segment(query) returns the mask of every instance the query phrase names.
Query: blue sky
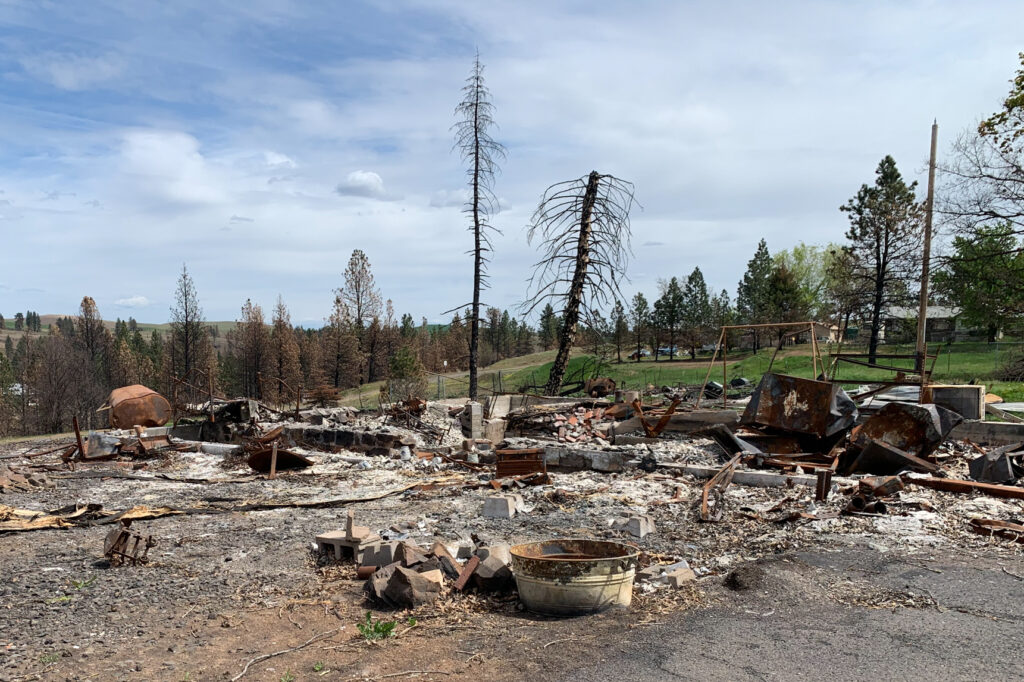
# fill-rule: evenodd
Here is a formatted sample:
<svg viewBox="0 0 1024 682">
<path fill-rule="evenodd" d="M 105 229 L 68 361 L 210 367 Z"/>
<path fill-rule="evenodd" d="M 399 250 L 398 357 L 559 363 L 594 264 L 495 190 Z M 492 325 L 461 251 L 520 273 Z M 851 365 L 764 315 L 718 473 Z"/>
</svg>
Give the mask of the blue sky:
<svg viewBox="0 0 1024 682">
<path fill-rule="evenodd" d="M 633 215 L 633 259 L 625 291 L 656 295 L 657 278 L 684 276 L 699 264 L 713 290 L 734 288 L 760 237 L 774 250 L 842 239 L 846 221 L 838 209 L 891 153 L 906 176 L 923 181 L 931 120 L 940 122 L 940 148 L 997 107 L 1018 64 L 1024 8 L 1019 2 L 788 3 L 380 2 L 21 2 L 0 0 L 0 312 L 74 313 L 83 294 L 94 296 L 104 316 L 164 322 L 181 263 L 188 263 L 209 319 L 235 319 L 248 296 L 268 310 L 281 294 L 296 322 L 316 325 L 325 317 L 352 249 L 366 250 L 383 294 L 399 311 L 441 322 L 443 312 L 471 298 L 470 240 L 460 208 L 465 176 L 452 144 L 453 109 L 478 48 L 497 109 L 497 137 L 510 151 L 495 187 L 502 203 L 487 303 L 509 308 L 521 300 L 535 254 L 525 243 L 525 226 L 545 186 L 597 169 L 635 182 L 642 209 Z"/>
</svg>

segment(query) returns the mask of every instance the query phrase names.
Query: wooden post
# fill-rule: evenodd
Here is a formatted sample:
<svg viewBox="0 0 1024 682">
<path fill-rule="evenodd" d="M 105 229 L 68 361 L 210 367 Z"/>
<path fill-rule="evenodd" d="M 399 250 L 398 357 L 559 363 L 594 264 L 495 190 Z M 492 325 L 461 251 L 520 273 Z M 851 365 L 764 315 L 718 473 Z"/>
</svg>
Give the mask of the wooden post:
<svg viewBox="0 0 1024 682">
<path fill-rule="evenodd" d="M 922 389 L 925 384 L 925 368 L 927 315 L 929 280 L 930 253 L 932 230 L 937 137 L 938 129 L 937 122 L 934 122 L 931 131 L 930 159 L 929 164 L 927 195 L 925 209 L 925 221 L 923 247 L 921 285 L 920 290 L 915 369 L 920 373 Z"/>
<path fill-rule="evenodd" d="M 209 422 L 215 422 L 214 410 L 214 406 L 213 399 L 214 401 L 213 382 L 213 377 L 212 372 L 209 375 L 209 379 L 208 383 L 209 387 Z"/>
<path fill-rule="evenodd" d="M 276 477 L 277 459 L 278 444 L 274 441 L 272 448 L 271 463 L 270 468 L 269 479 L 273 479 Z"/>
</svg>

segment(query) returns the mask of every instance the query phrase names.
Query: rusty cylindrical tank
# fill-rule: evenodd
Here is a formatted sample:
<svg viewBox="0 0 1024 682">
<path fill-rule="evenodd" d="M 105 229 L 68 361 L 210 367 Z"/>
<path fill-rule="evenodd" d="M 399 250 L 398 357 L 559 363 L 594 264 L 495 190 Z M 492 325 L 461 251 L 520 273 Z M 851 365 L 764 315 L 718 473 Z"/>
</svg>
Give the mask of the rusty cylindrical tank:
<svg viewBox="0 0 1024 682">
<path fill-rule="evenodd" d="M 130 385 L 113 390 L 110 394 L 104 407 L 110 407 L 109 419 L 112 428 L 131 428 L 137 425 L 145 427 L 152 427 L 161 426 L 167 423 L 171 415 L 171 407 L 169 403 L 162 395 L 142 385 Z"/>
</svg>

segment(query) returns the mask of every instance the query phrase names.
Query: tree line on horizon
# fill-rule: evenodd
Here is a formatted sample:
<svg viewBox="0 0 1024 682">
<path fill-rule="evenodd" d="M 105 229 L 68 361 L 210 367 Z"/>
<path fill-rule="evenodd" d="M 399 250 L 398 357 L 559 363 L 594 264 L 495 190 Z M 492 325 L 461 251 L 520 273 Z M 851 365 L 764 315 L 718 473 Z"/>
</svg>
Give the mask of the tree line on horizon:
<svg viewBox="0 0 1024 682">
<path fill-rule="evenodd" d="M 353 252 L 323 327 L 314 330 L 292 325 L 287 307 L 279 297 L 268 320 L 260 304 L 246 300 L 235 328 L 222 335 L 205 321 L 196 286 L 186 266 L 178 279 L 168 332 L 144 335 L 131 318 L 107 329 L 91 296 L 83 297 L 77 317 L 63 317 L 43 331 L 38 313 L 15 313 L 16 344 L 8 334 L 0 358 L 0 435 L 54 432 L 66 429 L 76 414 L 85 423 L 96 423 L 96 410 L 112 388 L 137 382 L 196 402 L 212 392 L 287 404 L 299 389 L 311 396 L 383 380 L 402 384 L 405 393 L 422 388 L 425 372 L 468 371 L 471 396 L 476 388 L 478 364 L 558 348 L 546 392 L 560 388 L 570 348 L 578 344 L 621 361 L 623 352 L 652 349 L 655 361 L 684 352 L 694 359 L 702 346 L 716 342 L 721 326 L 813 320 L 835 324 L 843 334 L 852 323 L 861 326 L 870 359 L 877 355 L 884 315 L 891 308 L 915 303 L 920 275 L 921 237 L 926 204 L 917 198 L 917 183 L 904 181 L 891 155 L 879 161 L 873 182 L 863 184 L 841 209 L 849 224 L 844 244 L 799 245 L 772 254 L 761 238 L 737 287 L 734 302 L 727 291 L 711 292 L 698 266 L 685 277 L 664 278 L 650 299 L 641 291 L 628 300 L 620 292 L 628 249 L 632 184 L 598 172 L 550 186 L 543 196 L 528 231 L 540 251 L 529 298 L 518 315 L 482 304 L 486 279 L 494 174 L 505 149 L 488 137 L 492 113 L 478 57 L 457 112 L 456 143 L 467 165 L 472 196 L 466 208 L 474 241 L 473 300 L 456 308 L 448 325 L 417 324 L 410 314 L 397 316 L 391 299 L 384 300 L 374 282 L 369 260 L 359 248 Z M 951 240 L 936 254 L 931 300 L 958 307 L 967 321 L 984 329 L 990 341 L 1024 315 L 1024 53 L 1004 107 L 956 140 L 950 160 L 939 167 L 943 181 L 934 213 Z M 780 335 L 755 331 L 726 337 L 726 343 L 757 347 L 782 341 Z M 9 329 L 11 321 L 0 316 L 0 329 Z M 536 312 L 536 328 L 525 318 Z"/>
</svg>

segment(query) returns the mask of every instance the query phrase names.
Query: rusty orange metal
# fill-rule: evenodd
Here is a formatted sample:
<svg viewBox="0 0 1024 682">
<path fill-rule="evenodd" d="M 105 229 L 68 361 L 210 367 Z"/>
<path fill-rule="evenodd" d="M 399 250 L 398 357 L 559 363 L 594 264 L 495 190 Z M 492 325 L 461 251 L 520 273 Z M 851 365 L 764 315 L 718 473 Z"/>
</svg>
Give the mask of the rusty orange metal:
<svg viewBox="0 0 1024 682">
<path fill-rule="evenodd" d="M 757 390 L 753 394 L 739 422 L 744 425 L 766 426 L 792 433 L 806 434 L 822 438 L 840 433 L 852 427 L 858 415 L 856 405 L 837 384 L 772 373 L 765 373 Z"/>
<path fill-rule="evenodd" d="M 167 423 L 171 415 L 171 407 L 169 403 L 163 396 L 149 388 L 141 385 L 132 385 L 114 389 L 109 395 L 105 405 L 101 409 L 110 408 L 109 420 L 112 428 L 132 428 L 133 426 L 152 427 L 162 426 Z"/>
</svg>

